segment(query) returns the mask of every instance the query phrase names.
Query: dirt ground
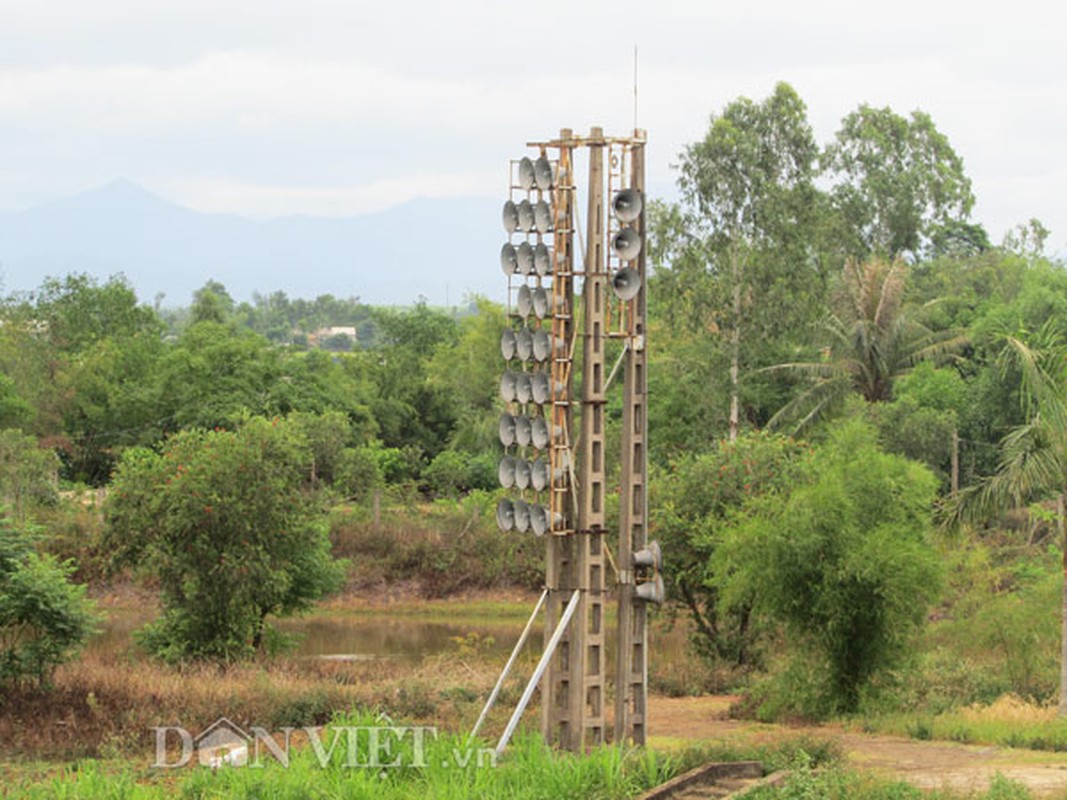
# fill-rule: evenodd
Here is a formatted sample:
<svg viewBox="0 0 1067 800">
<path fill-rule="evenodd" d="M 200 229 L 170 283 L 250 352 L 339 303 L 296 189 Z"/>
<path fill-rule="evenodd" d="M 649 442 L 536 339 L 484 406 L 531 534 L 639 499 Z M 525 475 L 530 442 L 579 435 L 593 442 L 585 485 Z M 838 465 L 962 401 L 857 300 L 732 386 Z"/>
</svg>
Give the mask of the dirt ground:
<svg viewBox="0 0 1067 800">
<path fill-rule="evenodd" d="M 1067 797 L 1067 754 L 987 746 L 913 740 L 899 737 L 858 733 L 845 730 L 839 726 L 791 727 L 726 719 L 726 713 L 734 697 L 670 698 L 654 696 L 649 698 L 649 727 L 651 744 L 707 740 L 768 742 L 802 733 L 839 742 L 851 766 L 905 781 L 924 789 L 950 788 L 965 791 L 986 789 L 996 773 L 1024 784 L 1038 797 Z"/>
</svg>

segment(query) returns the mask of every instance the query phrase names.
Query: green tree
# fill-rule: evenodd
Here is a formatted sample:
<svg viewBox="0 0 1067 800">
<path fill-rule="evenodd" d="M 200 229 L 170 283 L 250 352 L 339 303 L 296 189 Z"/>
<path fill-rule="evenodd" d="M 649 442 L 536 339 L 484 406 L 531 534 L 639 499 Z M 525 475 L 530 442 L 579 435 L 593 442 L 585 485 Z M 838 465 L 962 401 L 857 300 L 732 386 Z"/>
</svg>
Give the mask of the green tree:
<svg viewBox="0 0 1067 800">
<path fill-rule="evenodd" d="M 226 661 L 246 657 L 262 645 L 267 619 L 305 609 L 325 593 L 339 588 L 345 566 L 331 558 L 327 530 L 313 496 L 304 490 L 311 460 L 306 444 L 288 422 L 255 417 L 247 419 L 237 431 L 187 430 L 167 440 L 160 454 L 140 448 L 127 451 L 120 462 L 106 506 L 107 540 L 119 563 L 140 564 L 159 576 L 164 609 L 162 617 L 148 629 L 144 638 L 148 646 L 168 659 L 203 658 Z"/>
<path fill-rule="evenodd" d="M 414 309 L 402 312 L 380 309 L 374 314 L 381 344 L 374 351 L 366 374 L 374 389 L 371 405 L 373 415 L 379 426 L 379 437 L 386 447 L 407 449 L 428 462 L 448 445 L 456 424 L 457 400 L 444 385 L 429 380 L 429 366 L 437 349 L 456 346 L 458 333 L 455 319 L 420 302 Z"/>
<path fill-rule="evenodd" d="M 0 685 L 10 686 L 32 679 L 39 685 L 47 684 L 56 666 L 67 661 L 93 632 L 97 621 L 94 604 L 85 597 L 85 586 L 72 584 L 68 579 L 74 570 L 73 564 L 57 562 L 51 555 L 36 553 L 32 536 L 13 527 L 10 521 L 4 516 L 0 521 Z"/>
<path fill-rule="evenodd" d="M 684 221 L 672 211 L 652 224 L 658 234 L 682 233 L 683 243 L 673 246 L 655 245 L 653 256 L 676 251 L 679 270 L 685 274 L 672 284 L 694 294 L 703 326 L 712 325 L 726 337 L 730 382 L 729 438 L 736 439 L 740 424 L 740 377 L 742 369 L 753 366 L 755 349 L 766 339 L 774 339 L 808 313 L 823 284 L 814 248 L 823 201 L 815 185 L 818 151 L 803 103 L 791 87 L 780 82 L 771 96 L 758 103 L 742 97 L 713 117 L 706 138 L 685 148 L 681 154 L 679 183 L 685 204 Z M 654 264 L 660 272 L 666 265 Z"/>
<path fill-rule="evenodd" d="M 1062 592 L 1061 625 L 1062 642 L 1059 715 L 1067 717 L 1067 527 L 1064 522 L 1067 491 L 1067 406 L 1062 366 L 1067 350 L 1052 320 L 1028 341 L 1018 336 L 1006 335 L 1000 361 L 1004 369 L 1022 377 L 1021 396 L 1027 420 L 1009 432 L 1002 440 L 998 472 L 961 493 L 953 509 L 952 517 L 984 521 L 996 514 L 1040 500 L 1055 498 L 1057 502 L 1057 519 L 1064 548 L 1064 582 Z"/>
<path fill-rule="evenodd" d="M 980 249 L 988 244 L 983 231 L 962 229 L 974 203 L 970 181 L 965 174 L 962 161 L 928 115 L 918 110 L 905 119 L 887 107 L 879 109 L 864 104 L 844 118 L 833 144 L 826 148 L 823 157 L 824 170 L 834 185 L 831 194 L 844 231 L 846 254 L 861 259 L 878 256 L 892 260 L 905 255 L 917 260 L 940 233 L 943 247 L 951 240 L 969 239 Z"/>
<path fill-rule="evenodd" d="M 823 691 L 816 708 L 793 710 L 833 712 L 855 710 L 862 690 L 876 674 L 900 662 L 921 625 L 939 584 L 939 561 L 927 541 L 937 481 L 923 465 L 882 452 L 873 429 L 855 418 L 834 430 L 830 437 L 794 475 L 785 491 L 753 497 L 719 532 L 720 543 L 712 557 L 713 574 L 726 606 L 752 602 L 755 612 L 787 627 L 797 658 L 816 656 L 822 668 Z"/>
<path fill-rule="evenodd" d="M 194 292 L 194 297 L 191 309 L 191 323 L 206 322 L 211 322 L 222 324 L 229 322 L 235 310 L 234 302 L 224 285 L 217 281 L 209 280 L 204 286 Z"/>
<path fill-rule="evenodd" d="M 177 343 L 168 349 L 159 364 L 160 418 L 166 421 L 165 430 L 172 431 L 190 427 L 212 428 L 230 424 L 243 413 L 268 414 L 285 413 L 272 402 L 273 391 L 287 391 L 283 384 L 282 353 L 259 335 L 214 321 L 203 321 L 192 324 L 184 331 Z"/>
<path fill-rule="evenodd" d="M 40 330 L 47 331 L 47 337 L 54 347 L 64 352 L 83 352 L 96 343 L 106 339 L 119 339 L 144 333 L 160 334 L 162 329 L 158 317 L 151 308 L 139 304 L 134 290 L 123 276 L 113 276 L 102 284 L 88 275 L 74 273 L 62 279 L 49 278 L 23 303 L 22 314 L 33 319 Z"/>
<path fill-rule="evenodd" d="M 449 445 L 475 455 L 492 450 L 498 446 L 497 427 L 499 413 L 498 388 L 502 365 L 500 353 L 500 336 L 506 322 L 504 311 L 500 305 L 479 297 L 474 300 L 477 311 L 460 319 L 457 343 L 451 347 L 437 347 L 426 368 L 428 384 L 441 391 L 453 401 L 457 419 Z"/>
<path fill-rule="evenodd" d="M 743 665 L 753 660 L 752 602 L 736 602 L 729 608 L 722 606 L 720 586 L 712 580 L 711 561 L 720 540 L 720 531 L 738 509 L 757 496 L 784 492 L 806 448 L 792 439 L 761 431 L 743 432 L 733 443 L 722 439 L 712 452 L 682 456 L 652 482 L 653 518 L 657 521 L 656 534 L 662 545 L 665 559 L 664 573 L 669 599 L 686 609 L 696 628 L 695 649 L 703 655 Z"/>
<path fill-rule="evenodd" d="M 907 267 L 902 261 L 887 262 L 876 259 L 865 263 L 850 262 L 845 266 L 836 304 L 838 310 L 828 315 L 821 328 L 826 338 L 820 361 L 789 362 L 773 366 L 769 370 L 799 373 L 813 378 L 813 383 L 776 413 L 769 422 L 771 426 L 795 421 L 797 431 L 838 408 L 848 395 L 855 392 L 871 403 L 892 400 L 894 382 L 924 360 L 941 358 L 960 348 L 967 340 L 966 335 L 958 330 L 933 331 L 919 322 L 917 310 L 905 308 L 903 304 Z"/>
<path fill-rule="evenodd" d="M 15 521 L 20 525 L 26 522 L 28 511 L 35 506 L 54 504 L 57 498 L 57 479 L 60 463 L 54 451 L 40 447 L 36 439 L 13 429 L 0 431 L 0 499 L 12 510 Z"/>
</svg>

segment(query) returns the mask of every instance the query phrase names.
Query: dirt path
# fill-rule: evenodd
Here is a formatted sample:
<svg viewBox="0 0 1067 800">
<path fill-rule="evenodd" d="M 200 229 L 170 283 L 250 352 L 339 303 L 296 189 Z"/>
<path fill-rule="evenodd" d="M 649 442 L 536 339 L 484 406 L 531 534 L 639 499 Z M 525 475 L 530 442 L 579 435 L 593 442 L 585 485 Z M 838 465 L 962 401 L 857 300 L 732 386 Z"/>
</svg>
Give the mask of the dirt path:
<svg viewBox="0 0 1067 800">
<path fill-rule="evenodd" d="M 845 730 L 839 726 L 791 727 L 731 720 L 724 717 L 733 697 L 676 698 L 649 697 L 649 727 L 653 740 L 664 744 L 703 740 L 766 742 L 802 734 L 838 741 L 852 766 L 905 781 L 924 789 L 950 788 L 966 791 L 986 788 L 996 772 L 1024 784 L 1036 795 L 1042 797 L 1067 797 L 1067 754 L 940 742 L 919 741 L 898 737 L 857 733 Z"/>
</svg>

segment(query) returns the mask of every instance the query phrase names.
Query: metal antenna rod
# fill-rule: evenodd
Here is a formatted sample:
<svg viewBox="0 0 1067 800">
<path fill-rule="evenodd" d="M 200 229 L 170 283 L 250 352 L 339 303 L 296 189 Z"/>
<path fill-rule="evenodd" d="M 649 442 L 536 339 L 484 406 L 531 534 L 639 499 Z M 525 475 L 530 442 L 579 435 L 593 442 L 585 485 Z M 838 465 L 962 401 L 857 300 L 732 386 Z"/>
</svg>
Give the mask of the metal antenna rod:
<svg viewBox="0 0 1067 800">
<path fill-rule="evenodd" d="M 633 129 L 636 131 L 638 127 L 638 47 L 635 42 L 634 49 L 634 54 L 633 93 Z"/>
</svg>

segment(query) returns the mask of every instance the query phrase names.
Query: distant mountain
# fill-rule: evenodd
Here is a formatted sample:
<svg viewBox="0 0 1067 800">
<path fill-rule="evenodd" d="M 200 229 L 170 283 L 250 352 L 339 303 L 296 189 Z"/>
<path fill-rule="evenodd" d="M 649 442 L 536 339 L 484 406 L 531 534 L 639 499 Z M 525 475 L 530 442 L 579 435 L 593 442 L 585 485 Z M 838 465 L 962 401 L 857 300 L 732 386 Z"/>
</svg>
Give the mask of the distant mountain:
<svg viewBox="0 0 1067 800">
<path fill-rule="evenodd" d="M 36 288 L 45 277 L 83 272 L 102 278 L 124 272 L 142 300 L 150 303 L 159 292 L 165 294 L 164 306 L 188 305 L 193 292 L 211 278 L 222 283 L 237 300 L 248 299 L 255 292 L 285 291 L 290 297 L 312 298 L 326 293 L 341 297 L 357 296 L 371 304 L 412 304 L 422 295 L 432 304 L 459 303 L 465 293 L 479 293 L 502 300 L 505 280 L 498 267 L 498 253 L 505 236 L 500 224 L 500 202 L 487 198 L 417 199 L 384 212 L 344 218 L 286 217 L 258 223 L 235 215 L 200 213 L 170 202 L 129 181 L 117 181 L 84 193 L 19 212 L 0 213 L 0 288 L 6 293 Z"/>
</svg>

